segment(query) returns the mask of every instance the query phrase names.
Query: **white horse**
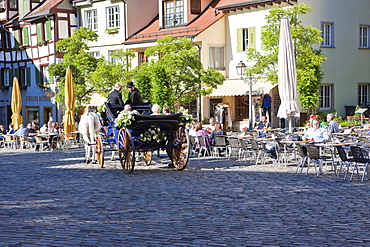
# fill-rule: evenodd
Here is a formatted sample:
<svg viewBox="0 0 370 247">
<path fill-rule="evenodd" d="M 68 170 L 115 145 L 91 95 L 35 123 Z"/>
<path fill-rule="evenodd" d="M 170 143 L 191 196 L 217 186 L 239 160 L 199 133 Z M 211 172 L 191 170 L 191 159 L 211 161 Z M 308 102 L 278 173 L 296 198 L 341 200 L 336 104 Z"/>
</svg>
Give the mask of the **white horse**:
<svg viewBox="0 0 370 247">
<path fill-rule="evenodd" d="M 90 157 L 90 152 L 92 152 L 92 161 L 93 163 L 97 163 L 97 162 L 95 154 L 95 143 L 96 137 L 98 134 L 100 130 L 101 126 L 98 115 L 92 112 L 86 111 L 81 117 L 79 125 L 79 131 L 83 138 L 85 142 L 85 160 L 86 164 L 91 162 Z"/>
</svg>

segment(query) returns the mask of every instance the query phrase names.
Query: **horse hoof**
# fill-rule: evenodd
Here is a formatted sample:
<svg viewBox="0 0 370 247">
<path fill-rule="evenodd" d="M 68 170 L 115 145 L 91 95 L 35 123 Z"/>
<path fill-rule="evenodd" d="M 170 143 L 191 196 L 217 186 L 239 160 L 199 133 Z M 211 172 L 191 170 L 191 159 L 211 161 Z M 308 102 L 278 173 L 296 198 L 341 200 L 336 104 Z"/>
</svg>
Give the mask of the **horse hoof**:
<svg viewBox="0 0 370 247">
<path fill-rule="evenodd" d="M 97 164 L 97 160 L 95 160 L 91 163 L 96 164 Z"/>
<path fill-rule="evenodd" d="M 111 161 L 114 161 L 115 159 L 116 158 L 111 158 Z"/>
<path fill-rule="evenodd" d="M 91 161 L 92 160 L 86 159 L 85 162 L 87 164 L 89 164 Z"/>
</svg>

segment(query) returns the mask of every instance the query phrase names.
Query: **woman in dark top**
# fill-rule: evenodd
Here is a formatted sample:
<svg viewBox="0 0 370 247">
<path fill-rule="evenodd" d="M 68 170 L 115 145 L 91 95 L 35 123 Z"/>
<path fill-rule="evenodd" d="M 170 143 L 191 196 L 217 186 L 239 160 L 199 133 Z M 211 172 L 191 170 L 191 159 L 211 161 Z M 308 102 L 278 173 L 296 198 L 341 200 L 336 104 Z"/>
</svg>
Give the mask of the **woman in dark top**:
<svg viewBox="0 0 370 247">
<path fill-rule="evenodd" d="M 225 130 L 221 128 L 221 124 L 218 122 L 216 122 L 215 127 L 215 128 L 211 133 L 210 137 L 211 141 L 211 145 L 214 145 L 215 140 L 215 136 L 218 135 L 226 135 L 226 134 Z"/>
</svg>

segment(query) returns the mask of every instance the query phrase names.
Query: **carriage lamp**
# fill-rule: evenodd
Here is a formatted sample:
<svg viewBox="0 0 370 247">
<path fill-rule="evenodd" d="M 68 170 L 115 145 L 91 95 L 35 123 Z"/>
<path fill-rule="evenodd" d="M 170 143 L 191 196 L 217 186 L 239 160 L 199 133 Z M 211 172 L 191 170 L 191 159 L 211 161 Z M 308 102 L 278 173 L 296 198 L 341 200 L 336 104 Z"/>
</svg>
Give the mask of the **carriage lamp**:
<svg viewBox="0 0 370 247">
<path fill-rule="evenodd" d="M 240 78 L 242 79 L 245 84 L 249 83 L 249 121 L 249 129 L 252 130 L 253 128 L 253 123 L 252 104 L 252 76 L 251 74 L 248 82 L 248 80 L 245 76 L 244 78 L 246 66 L 243 62 L 244 61 L 240 61 L 236 67 L 237 73 L 237 74 L 241 76 Z"/>
</svg>

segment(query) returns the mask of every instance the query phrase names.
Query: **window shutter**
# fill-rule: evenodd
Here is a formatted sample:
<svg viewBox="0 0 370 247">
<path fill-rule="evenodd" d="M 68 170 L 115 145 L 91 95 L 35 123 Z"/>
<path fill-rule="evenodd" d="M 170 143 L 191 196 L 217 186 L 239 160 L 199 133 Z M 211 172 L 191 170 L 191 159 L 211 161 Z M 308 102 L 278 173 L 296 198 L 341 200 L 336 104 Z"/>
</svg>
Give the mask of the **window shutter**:
<svg viewBox="0 0 370 247">
<path fill-rule="evenodd" d="M 18 29 L 14 31 L 15 46 L 15 47 L 19 46 L 20 42 L 20 33 Z"/>
<path fill-rule="evenodd" d="M 237 29 L 237 52 L 239 52 L 243 51 L 243 29 Z"/>
<path fill-rule="evenodd" d="M 251 49 L 249 48 L 254 48 L 255 50 L 256 46 L 255 33 L 255 27 L 251 27 L 249 28 L 248 29 L 249 44 L 248 48 Z"/>
<path fill-rule="evenodd" d="M 47 20 L 45 24 L 46 24 L 46 40 L 51 41 L 52 39 L 52 33 L 51 24 L 51 20 Z"/>
<path fill-rule="evenodd" d="M 37 26 L 37 42 L 41 42 L 43 41 L 42 26 L 43 23 L 38 23 Z"/>
<path fill-rule="evenodd" d="M 39 66 L 35 66 L 35 70 L 36 80 L 36 85 L 41 84 L 42 84 L 40 77 L 40 67 Z"/>
<path fill-rule="evenodd" d="M 23 27 L 22 30 L 23 40 L 23 44 L 24 46 L 28 46 L 29 44 L 29 40 L 28 27 Z"/>
<path fill-rule="evenodd" d="M 26 83 L 24 83 L 28 86 L 31 86 L 31 78 L 30 67 L 27 67 L 25 71 L 26 75 L 25 74 L 26 79 L 25 77 L 26 80 Z"/>
</svg>

